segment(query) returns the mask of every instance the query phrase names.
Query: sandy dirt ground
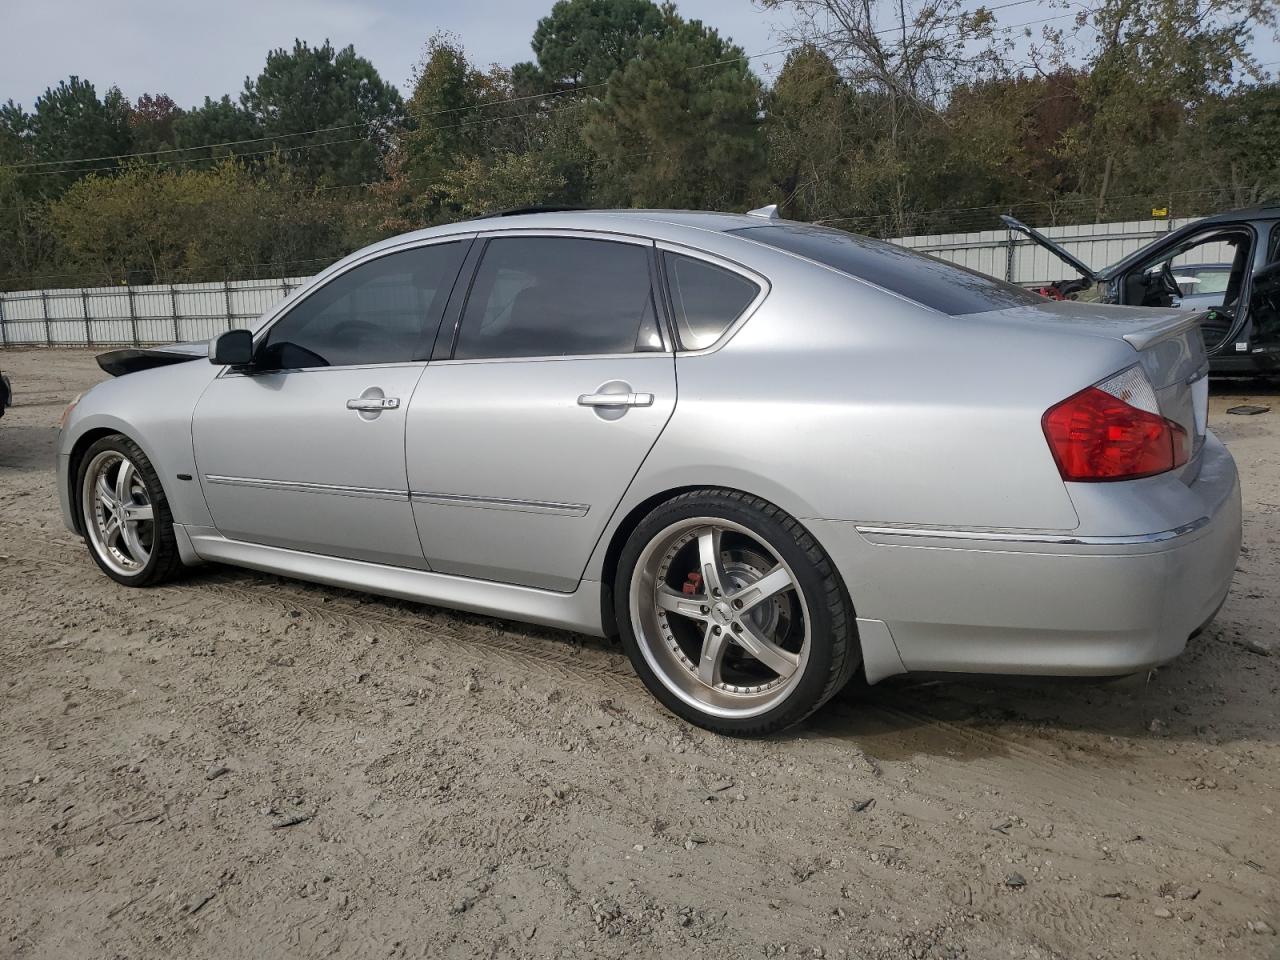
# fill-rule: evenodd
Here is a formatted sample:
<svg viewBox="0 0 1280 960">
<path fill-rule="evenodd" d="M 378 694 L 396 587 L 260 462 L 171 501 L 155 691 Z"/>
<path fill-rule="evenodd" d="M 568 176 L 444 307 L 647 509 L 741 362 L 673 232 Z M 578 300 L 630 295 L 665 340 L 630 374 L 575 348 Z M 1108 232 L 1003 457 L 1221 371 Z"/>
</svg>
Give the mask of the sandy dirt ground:
<svg viewBox="0 0 1280 960">
<path fill-rule="evenodd" d="M 0 424 L 0 957 L 594 957 L 1123 958 L 1280 957 L 1280 642 L 1280 400 L 1274 387 L 1248 382 L 1215 386 L 1210 422 L 1234 452 L 1244 477 L 1246 548 L 1227 607 L 1179 660 L 1151 677 L 1104 683 L 894 680 L 870 689 L 857 682 L 798 731 L 757 743 L 720 738 L 675 721 L 646 694 L 618 648 L 582 637 L 211 566 L 163 589 L 126 590 L 101 575 L 58 517 L 52 468 L 57 417 L 70 397 L 102 377 L 88 351 L 0 351 L 0 368 L 13 376 L 18 405 Z M 1275 407 L 1256 418 L 1224 415 L 1246 397 Z"/>
</svg>

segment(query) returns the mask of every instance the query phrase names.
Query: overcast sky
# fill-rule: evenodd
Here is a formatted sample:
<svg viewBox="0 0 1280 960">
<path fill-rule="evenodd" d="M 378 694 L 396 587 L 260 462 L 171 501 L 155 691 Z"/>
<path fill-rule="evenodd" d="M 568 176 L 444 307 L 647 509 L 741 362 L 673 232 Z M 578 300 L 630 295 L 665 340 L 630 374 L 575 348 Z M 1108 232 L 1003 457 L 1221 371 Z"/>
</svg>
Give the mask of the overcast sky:
<svg viewBox="0 0 1280 960">
<path fill-rule="evenodd" d="M 100 95 L 115 83 L 132 99 L 145 92 L 170 94 L 183 108 L 200 103 L 205 95 L 239 94 L 247 75 L 257 76 L 270 49 L 292 46 L 295 36 L 316 46 L 328 38 L 338 47 L 353 43 L 357 53 L 369 59 L 384 77 L 407 92 L 410 75 L 427 38 L 438 29 L 457 34 L 476 64 L 508 64 L 531 59 L 530 39 L 539 18 L 546 15 L 555 0 L 206 0 L 15 0 L 5 14 L 6 40 L 0 62 L 0 103 L 11 97 L 27 107 L 48 87 L 75 73 L 94 83 Z M 778 45 L 770 30 L 784 19 L 757 9 L 749 0 L 679 0 L 679 10 L 685 17 L 702 19 L 754 54 Z"/>
<path fill-rule="evenodd" d="M 476 64 L 510 64 L 532 58 L 529 42 L 538 19 L 548 12 L 554 0 L 200 0 L 11 0 L 5 13 L 6 41 L 0 60 L 0 102 L 12 97 L 28 109 L 46 88 L 75 73 L 94 83 L 100 95 L 114 83 L 132 100 L 144 93 L 168 93 L 184 108 L 199 104 L 205 95 L 240 94 L 246 76 L 259 74 L 269 49 L 292 46 L 295 36 L 315 45 L 329 38 L 338 48 L 350 43 L 388 79 L 405 90 L 426 38 L 439 29 L 458 35 Z M 752 55 L 779 47 L 779 30 L 789 22 L 785 14 L 763 12 L 749 0 L 677 0 L 680 13 L 715 26 Z M 1001 15 L 1001 24 L 1016 24 L 1060 12 L 1030 2 Z M 753 60 L 753 67 L 767 80 L 783 59 L 778 55 Z M 1260 60 L 1280 60 L 1280 49 L 1270 40 L 1259 45 Z"/>
</svg>

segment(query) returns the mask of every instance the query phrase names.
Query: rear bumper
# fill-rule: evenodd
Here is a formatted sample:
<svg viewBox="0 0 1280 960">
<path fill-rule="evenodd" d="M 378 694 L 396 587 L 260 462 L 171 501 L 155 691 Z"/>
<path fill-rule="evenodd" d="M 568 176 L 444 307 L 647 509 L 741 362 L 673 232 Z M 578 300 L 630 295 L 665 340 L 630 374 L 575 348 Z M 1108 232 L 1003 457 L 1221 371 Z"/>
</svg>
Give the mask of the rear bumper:
<svg viewBox="0 0 1280 960">
<path fill-rule="evenodd" d="M 1190 485 L 1168 476 L 1163 482 L 1180 488 L 1155 499 L 1166 516 L 1145 516 L 1150 532 L 1108 536 L 1058 532 L 926 530 L 809 520 L 843 574 L 859 618 L 884 622 L 905 670 L 1019 674 L 1106 676 L 1138 672 L 1179 656 L 1190 636 L 1214 617 L 1229 591 L 1241 542 L 1240 488 L 1234 461 L 1212 434 L 1206 441 L 1198 478 Z"/>
</svg>

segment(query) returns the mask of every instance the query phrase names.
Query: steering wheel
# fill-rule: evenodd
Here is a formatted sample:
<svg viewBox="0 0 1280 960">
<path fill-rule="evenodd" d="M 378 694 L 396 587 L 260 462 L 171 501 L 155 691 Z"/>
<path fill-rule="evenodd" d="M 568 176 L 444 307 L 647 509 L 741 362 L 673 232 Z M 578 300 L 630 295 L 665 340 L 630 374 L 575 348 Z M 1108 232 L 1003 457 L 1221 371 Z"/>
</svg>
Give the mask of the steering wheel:
<svg viewBox="0 0 1280 960">
<path fill-rule="evenodd" d="M 1171 261 L 1165 261 L 1157 271 L 1150 271 L 1146 273 L 1146 281 L 1142 306 L 1159 307 L 1170 307 L 1177 298 L 1181 297 L 1181 292 L 1173 272 Z"/>
</svg>

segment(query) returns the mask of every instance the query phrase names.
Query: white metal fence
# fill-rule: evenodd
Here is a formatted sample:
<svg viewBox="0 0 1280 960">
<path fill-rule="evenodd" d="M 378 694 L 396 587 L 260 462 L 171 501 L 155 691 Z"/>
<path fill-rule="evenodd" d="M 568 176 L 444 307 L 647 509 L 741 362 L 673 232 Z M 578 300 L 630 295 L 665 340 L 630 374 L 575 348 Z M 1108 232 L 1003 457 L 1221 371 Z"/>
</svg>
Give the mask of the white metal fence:
<svg viewBox="0 0 1280 960">
<path fill-rule="evenodd" d="M 308 278 L 292 278 L 187 284 L 58 289 L 0 293 L 0 345 L 113 345 L 159 343 L 207 339 L 232 328 L 245 327 Z M 1003 229 L 969 233 L 904 237 L 893 242 L 1020 284 L 1035 285 L 1074 276 L 1069 266 L 1026 238 Z M 1090 266 L 1111 264 L 1191 219 L 1142 221 L 1039 228 Z M 1215 243 L 1195 250 L 1195 262 L 1230 262 Z"/>
<path fill-rule="evenodd" d="M 308 278 L 290 278 L 209 283 L 58 289 L 0 293 L 0 345 L 111 345 L 161 343 L 208 339 L 229 329 L 248 325 Z"/>
<path fill-rule="evenodd" d="M 1040 285 L 1077 276 L 1071 267 L 1043 247 L 1024 237 L 1002 229 L 971 233 L 915 236 L 895 239 L 895 243 L 1022 285 Z M 1176 218 L 1167 220 L 1134 221 L 1035 228 L 1089 266 L 1100 268 L 1116 262 L 1167 233 L 1193 222 L 1199 218 Z M 1205 244 L 1177 263 L 1230 263 L 1231 255 L 1223 244 Z"/>
</svg>

